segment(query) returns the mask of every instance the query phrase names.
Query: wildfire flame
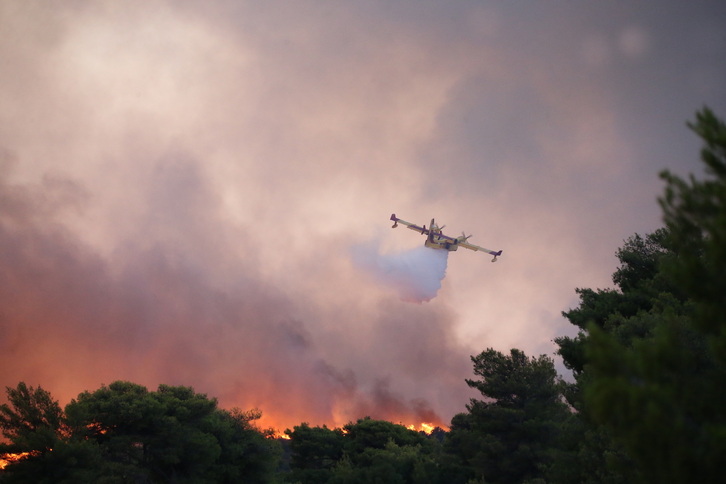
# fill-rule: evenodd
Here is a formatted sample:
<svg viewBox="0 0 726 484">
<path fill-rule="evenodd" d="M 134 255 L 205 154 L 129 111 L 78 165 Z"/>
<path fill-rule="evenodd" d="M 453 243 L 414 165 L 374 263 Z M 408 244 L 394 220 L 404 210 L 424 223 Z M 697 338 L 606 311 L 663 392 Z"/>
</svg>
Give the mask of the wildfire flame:
<svg viewBox="0 0 726 484">
<path fill-rule="evenodd" d="M 417 424 L 404 425 L 407 429 L 424 433 L 430 436 L 437 427 L 447 431 L 446 427 L 427 422 L 421 422 Z M 292 436 L 278 429 L 271 428 L 269 435 L 268 433 L 269 438 L 290 440 Z M 339 430 L 344 434 L 348 433 L 347 429 L 340 427 Z"/>
<path fill-rule="evenodd" d="M 405 426 L 410 430 L 416 431 L 423 432 L 429 436 L 437 427 L 437 426 L 431 423 L 427 422 L 422 422 L 417 425 L 413 424 Z"/>
<path fill-rule="evenodd" d="M 32 452 L 22 452 L 20 453 L 8 453 L 0 455 L 0 470 L 4 470 L 7 466 L 13 463 L 26 458 L 36 453 Z"/>
</svg>

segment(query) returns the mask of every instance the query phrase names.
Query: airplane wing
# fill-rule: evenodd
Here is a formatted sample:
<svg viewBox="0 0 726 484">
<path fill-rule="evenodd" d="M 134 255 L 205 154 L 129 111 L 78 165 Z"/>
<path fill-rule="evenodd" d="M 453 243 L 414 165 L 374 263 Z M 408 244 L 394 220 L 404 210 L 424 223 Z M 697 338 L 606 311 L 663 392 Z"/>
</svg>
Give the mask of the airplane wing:
<svg viewBox="0 0 726 484">
<path fill-rule="evenodd" d="M 390 220 L 394 221 L 393 229 L 397 227 L 399 223 L 404 225 L 408 228 L 412 230 L 416 231 L 427 236 L 431 231 L 424 226 L 419 226 L 415 224 L 408 222 L 396 217 L 396 215 L 392 213 Z"/>
<path fill-rule="evenodd" d="M 435 228 L 433 235 L 440 243 L 441 238 L 451 241 L 451 246 L 461 246 L 470 250 L 477 251 L 482 251 L 494 256 L 492 262 L 496 261 L 498 256 L 502 255 L 502 250 L 498 251 L 495 251 L 471 244 L 465 241 L 469 237 L 458 238 L 452 237 L 444 234 L 441 232 L 441 228 Z M 425 225 L 421 226 L 405 221 L 392 214 L 390 220 L 394 221 L 393 228 L 397 227 L 399 223 L 405 225 L 407 228 L 425 235 L 429 235 L 432 234 L 431 229 L 426 227 Z M 433 218 L 432 220 L 432 226 L 434 223 Z"/>
<path fill-rule="evenodd" d="M 502 250 L 497 251 L 493 251 L 479 246 L 474 245 L 464 241 L 465 242 L 459 242 L 459 246 L 475 251 L 482 251 L 494 256 L 492 262 L 496 261 L 498 256 L 502 255 Z"/>
</svg>

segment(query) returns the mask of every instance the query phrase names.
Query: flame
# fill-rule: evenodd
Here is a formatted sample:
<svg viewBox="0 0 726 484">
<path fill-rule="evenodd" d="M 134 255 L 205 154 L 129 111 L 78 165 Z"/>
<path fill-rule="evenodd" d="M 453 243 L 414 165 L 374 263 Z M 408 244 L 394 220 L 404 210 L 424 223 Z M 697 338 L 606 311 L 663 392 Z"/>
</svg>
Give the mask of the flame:
<svg viewBox="0 0 726 484">
<path fill-rule="evenodd" d="M 37 455 L 37 450 L 32 452 L 11 453 L 7 453 L 0 455 L 0 470 L 4 470 L 7 466 L 13 463 L 26 458 L 33 455 Z"/>
<path fill-rule="evenodd" d="M 427 422 L 420 422 L 418 425 L 412 424 L 405 426 L 410 430 L 418 431 L 423 432 L 429 436 L 437 427 L 447 430 L 441 426 L 434 425 L 433 423 Z"/>
<path fill-rule="evenodd" d="M 424 422 L 420 423 L 421 431 L 429 435 L 434 431 L 435 427 L 435 426 L 429 423 Z"/>
<path fill-rule="evenodd" d="M 272 429 L 272 431 L 269 436 L 271 438 L 276 439 L 280 439 L 291 440 L 291 436 L 282 431 L 276 429 Z"/>
<path fill-rule="evenodd" d="M 430 422 L 421 422 L 417 424 L 404 425 L 407 429 L 431 435 L 437 428 L 447 431 L 449 430 L 443 425 L 437 425 Z M 283 431 L 274 428 L 270 428 L 268 434 L 267 433 L 268 438 L 291 440 L 291 436 Z M 349 431 L 343 427 L 335 427 L 333 428 L 340 431 L 344 434 L 348 434 Z"/>
</svg>

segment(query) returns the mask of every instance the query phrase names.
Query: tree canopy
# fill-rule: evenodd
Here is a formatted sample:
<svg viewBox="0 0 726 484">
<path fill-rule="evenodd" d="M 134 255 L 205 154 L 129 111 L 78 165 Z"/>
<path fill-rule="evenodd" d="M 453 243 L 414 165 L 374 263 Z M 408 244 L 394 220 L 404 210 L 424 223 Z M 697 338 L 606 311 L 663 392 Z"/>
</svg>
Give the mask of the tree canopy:
<svg viewBox="0 0 726 484">
<path fill-rule="evenodd" d="M 620 466 L 629 459 L 633 464 L 630 478 L 650 482 L 715 482 L 720 476 L 720 467 L 726 456 L 726 393 L 722 384 L 726 379 L 726 179 L 726 126 L 709 109 L 703 109 L 688 126 L 705 141 L 700 157 L 705 164 L 706 178 L 701 180 L 692 175 L 686 180 L 668 171 L 661 173 L 667 187 L 660 201 L 664 214 L 665 227 L 645 237 L 634 236 L 617 252 L 621 265 L 612 277 L 617 289 L 604 291 L 578 290 L 582 300 L 579 307 L 563 314 L 581 330 L 576 338 L 558 337 L 559 353 L 577 378 L 566 394 L 575 407 L 604 447 L 621 455 Z"/>
<path fill-rule="evenodd" d="M 12 407 L 4 405 L 0 410 L 5 417 L 0 422 L 4 436 L 11 441 L 5 451 L 33 453 L 29 457 L 12 464 L 2 477 L 2 482 L 253 482 L 269 482 L 278 458 L 277 445 L 251 424 L 260 413 L 218 409 L 216 400 L 194 392 L 190 387 L 160 385 L 156 392 L 130 382 L 118 381 L 92 392 L 84 392 L 66 406 L 64 413 L 45 390 L 28 388 L 21 382 L 17 389 L 7 388 Z"/>
<path fill-rule="evenodd" d="M 546 476 L 548 467 L 553 461 L 555 450 L 561 446 L 563 441 L 562 433 L 571 415 L 569 410 L 561 398 L 560 386 L 553 360 L 545 355 L 529 358 L 520 350 L 512 349 L 508 356 L 491 348 L 472 358 L 475 375 L 480 376 L 481 380 L 465 380 L 469 386 L 480 391 L 485 400 L 472 399 L 467 406 L 469 412 L 455 415 L 447 442 L 447 452 L 461 458 L 461 467 L 471 469 L 463 474 L 470 478 L 483 478 L 486 482 L 499 483 L 519 483 Z"/>
<path fill-rule="evenodd" d="M 347 424 L 342 429 L 329 429 L 325 427 L 312 427 L 304 423 L 286 432 L 290 436 L 291 458 L 291 471 L 289 482 L 317 484 L 321 483 L 340 484 L 361 484 L 373 482 L 388 483 L 437 483 L 442 477 L 436 459 L 440 444 L 435 438 L 391 422 L 366 417 Z"/>
<path fill-rule="evenodd" d="M 11 448 L 17 448 L 18 450 L 29 449 L 40 452 L 46 452 L 53 448 L 63 424 L 63 412 L 58 402 L 52 399 L 51 394 L 39 386 L 35 388 L 27 386 L 24 382 L 20 382 L 16 388 L 7 388 L 7 395 L 9 403 L 0 405 L 0 429 L 4 437 L 12 442 Z"/>
</svg>

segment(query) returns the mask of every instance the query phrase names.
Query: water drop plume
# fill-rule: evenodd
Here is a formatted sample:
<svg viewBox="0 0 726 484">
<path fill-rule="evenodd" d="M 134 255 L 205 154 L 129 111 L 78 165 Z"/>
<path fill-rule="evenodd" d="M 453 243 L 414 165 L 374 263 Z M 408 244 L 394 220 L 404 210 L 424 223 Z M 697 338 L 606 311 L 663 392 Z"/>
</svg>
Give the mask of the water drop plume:
<svg viewBox="0 0 726 484">
<path fill-rule="evenodd" d="M 356 260 L 381 283 L 396 291 L 402 300 L 419 303 L 429 301 L 437 295 L 445 276 L 448 260 L 448 251 L 419 246 L 415 248 L 388 254 L 380 254 L 377 249 L 364 249 L 357 254 Z"/>
</svg>

